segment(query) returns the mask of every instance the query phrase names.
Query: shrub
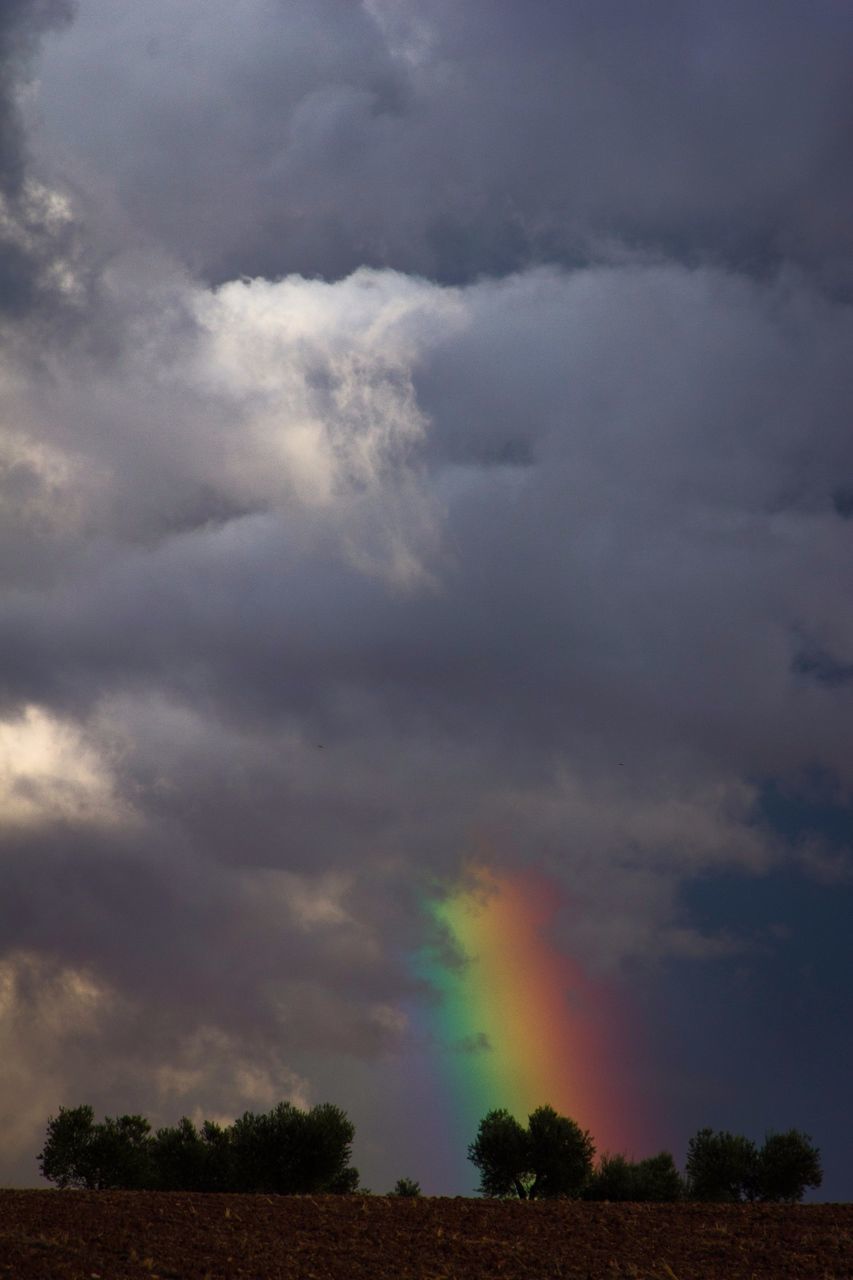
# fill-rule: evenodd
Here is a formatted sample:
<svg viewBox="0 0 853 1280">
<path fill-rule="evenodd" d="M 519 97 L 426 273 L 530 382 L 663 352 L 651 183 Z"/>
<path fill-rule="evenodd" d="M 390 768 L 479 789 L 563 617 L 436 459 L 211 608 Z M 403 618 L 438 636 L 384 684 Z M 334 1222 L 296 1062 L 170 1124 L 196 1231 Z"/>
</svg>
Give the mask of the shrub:
<svg viewBox="0 0 853 1280">
<path fill-rule="evenodd" d="M 417 1197 L 421 1196 L 421 1189 L 418 1182 L 408 1178 L 399 1178 L 394 1188 L 389 1194 L 402 1197 Z"/>
<path fill-rule="evenodd" d="M 684 1193 L 683 1183 L 670 1153 L 662 1152 L 657 1155 L 638 1162 L 629 1161 L 624 1155 L 604 1155 L 590 1181 L 584 1194 L 586 1199 L 618 1202 L 633 1201 L 658 1202 L 670 1202 L 680 1200 Z"/>
</svg>

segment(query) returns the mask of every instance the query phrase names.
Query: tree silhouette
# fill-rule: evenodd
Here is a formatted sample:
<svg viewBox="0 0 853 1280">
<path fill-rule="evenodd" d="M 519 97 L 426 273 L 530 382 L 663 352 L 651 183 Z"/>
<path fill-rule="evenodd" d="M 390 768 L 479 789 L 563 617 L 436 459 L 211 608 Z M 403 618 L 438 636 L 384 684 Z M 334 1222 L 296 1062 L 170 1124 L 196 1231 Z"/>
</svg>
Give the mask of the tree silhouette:
<svg viewBox="0 0 853 1280">
<path fill-rule="evenodd" d="M 480 1122 L 476 1140 L 468 1147 L 468 1156 L 480 1173 L 480 1193 L 484 1196 L 530 1198 L 579 1197 L 591 1174 L 594 1145 L 588 1132 L 582 1131 L 575 1121 L 560 1115 L 550 1106 L 542 1106 L 530 1114 L 526 1130 L 507 1110 L 492 1110 Z"/>
<path fill-rule="evenodd" d="M 468 1148 L 468 1157 L 480 1172 L 480 1193 L 485 1196 L 496 1197 L 516 1196 L 526 1200 L 531 1182 L 528 1135 L 519 1122 L 506 1109 L 491 1110 L 481 1121 L 476 1139 Z"/>
<path fill-rule="evenodd" d="M 687 1162 L 687 1184 L 689 1197 L 696 1200 L 740 1202 L 744 1200 L 794 1203 L 801 1200 L 807 1188 L 821 1186 L 822 1174 L 819 1151 L 809 1136 L 797 1130 L 768 1135 L 761 1149 L 744 1137 L 706 1128 L 699 1131 L 689 1143 Z"/>
<path fill-rule="evenodd" d="M 207 1184 L 207 1163 L 208 1150 L 204 1139 L 190 1119 L 182 1117 L 177 1126 L 161 1128 L 152 1138 L 152 1162 L 155 1182 L 158 1189 L 170 1191 L 175 1190 L 202 1191 L 214 1189 Z"/>
<path fill-rule="evenodd" d="M 670 1152 L 663 1152 L 635 1163 L 620 1154 L 603 1156 L 584 1194 L 586 1199 L 616 1202 L 670 1202 L 680 1200 L 684 1194 L 684 1185 Z"/>
<path fill-rule="evenodd" d="M 802 1199 L 806 1189 L 819 1187 L 823 1181 L 819 1150 L 809 1136 L 796 1130 L 791 1130 L 784 1133 L 768 1134 L 762 1147 L 758 1153 L 755 1186 L 756 1197 L 762 1201 L 796 1203 Z"/>
<path fill-rule="evenodd" d="M 753 1198 L 757 1163 L 757 1151 L 754 1143 L 744 1137 L 725 1131 L 715 1132 L 709 1128 L 703 1128 L 689 1141 L 686 1165 L 688 1194 L 691 1199 L 704 1201 L 736 1203 L 748 1198 Z"/>
<path fill-rule="evenodd" d="M 58 1115 L 48 1119 L 45 1144 L 38 1156 L 39 1167 L 43 1177 L 63 1188 L 68 1187 L 94 1189 L 96 1185 L 93 1152 L 95 1133 L 94 1111 L 90 1106 L 82 1105 L 75 1108 L 60 1107 Z"/>
<path fill-rule="evenodd" d="M 165 1127 L 152 1136 L 148 1121 L 140 1116 L 109 1117 L 97 1125 L 91 1107 L 61 1108 L 58 1116 L 49 1118 L 45 1146 L 39 1157 L 42 1176 L 62 1187 L 262 1192 L 284 1194 L 339 1193 L 355 1192 L 359 1181 L 358 1171 L 349 1164 L 354 1128 L 344 1112 L 333 1104 L 321 1104 L 305 1112 L 285 1101 L 264 1115 L 247 1112 L 226 1129 L 206 1120 L 200 1132 L 186 1116 L 175 1127 Z"/>
<path fill-rule="evenodd" d="M 393 1190 L 390 1194 L 395 1196 L 412 1198 L 421 1196 L 421 1191 L 420 1184 L 416 1181 L 405 1177 L 398 1179 Z"/>
<path fill-rule="evenodd" d="M 93 1109 L 84 1105 L 74 1108 L 60 1108 L 58 1116 L 49 1118 L 45 1144 L 38 1158 L 42 1175 L 62 1188 L 69 1187 L 92 1189 L 136 1189 L 151 1185 L 152 1180 L 150 1127 L 147 1120 L 137 1115 L 127 1115 L 115 1118 L 107 1117 L 101 1124 L 95 1124 Z"/>
</svg>

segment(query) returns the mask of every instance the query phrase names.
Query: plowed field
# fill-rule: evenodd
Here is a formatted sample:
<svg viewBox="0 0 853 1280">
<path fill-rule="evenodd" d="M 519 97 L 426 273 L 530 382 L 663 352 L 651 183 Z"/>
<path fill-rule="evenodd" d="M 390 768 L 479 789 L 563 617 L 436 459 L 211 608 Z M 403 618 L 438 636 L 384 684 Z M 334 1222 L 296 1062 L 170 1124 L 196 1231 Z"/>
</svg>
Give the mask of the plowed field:
<svg viewBox="0 0 853 1280">
<path fill-rule="evenodd" d="M 56 1191 L 0 1191 L 0 1277 L 20 1280 L 354 1280 L 628 1280 L 850 1280 L 853 1276 L 853 1206 L 778 1206 L 632 1205 L 497 1202 L 468 1199 L 355 1197 L 277 1198 L 258 1196 Z"/>
</svg>

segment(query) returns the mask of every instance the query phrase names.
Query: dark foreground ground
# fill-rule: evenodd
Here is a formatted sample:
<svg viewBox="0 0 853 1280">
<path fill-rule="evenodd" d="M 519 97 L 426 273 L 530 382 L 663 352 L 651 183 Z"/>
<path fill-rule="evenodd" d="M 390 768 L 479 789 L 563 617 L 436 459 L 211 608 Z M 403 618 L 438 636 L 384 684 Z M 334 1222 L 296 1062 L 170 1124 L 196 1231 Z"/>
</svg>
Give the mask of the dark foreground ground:
<svg viewBox="0 0 853 1280">
<path fill-rule="evenodd" d="M 0 1278 L 19 1280 L 324 1280 L 643 1280 L 853 1280 L 853 1205 L 779 1206 L 631 1205 L 496 1202 L 467 1199 L 356 1197 L 276 1198 L 255 1196 L 41 1190 L 0 1192 Z"/>
</svg>

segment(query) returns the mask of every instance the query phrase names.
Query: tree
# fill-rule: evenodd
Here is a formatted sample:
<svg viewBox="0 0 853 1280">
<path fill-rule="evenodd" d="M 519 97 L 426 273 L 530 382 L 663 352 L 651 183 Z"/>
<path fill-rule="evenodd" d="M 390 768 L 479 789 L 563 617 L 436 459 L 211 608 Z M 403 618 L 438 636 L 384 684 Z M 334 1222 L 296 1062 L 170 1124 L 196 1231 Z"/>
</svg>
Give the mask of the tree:
<svg viewBox="0 0 853 1280">
<path fill-rule="evenodd" d="M 358 1172 L 349 1165 L 354 1128 L 342 1110 L 331 1104 L 321 1104 L 304 1113 L 290 1102 L 283 1102 L 266 1114 L 244 1113 L 231 1128 L 236 1188 L 242 1191 L 286 1194 L 339 1193 L 354 1191 L 358 1184 Z"/>
<path fill-rule="evenodd" d="M 200 1131 L 184 1116 L 177 1126 L 161 1128 L 153 1137 L 147 1120 L 141 1116 L 110 1117 L 95 1125 L 92 1107 L 60 1108 L 59 1116 L 49 1118 L 45 1146 L 39 1157 L 42 1175 L 62 1187 L 264 1192 L 285 1194 L 350 1193 L 358 1189 L 359 1173 L 350 1163 L 354 1127 L 341 1108 L 325 1103 L 305 1112 L 285 1101 L 267 1114 L 246 1113 L 227 1129 L 206 1120 Z"/>
<path fill-rule="evenodd" d="M 93 1109 L 86 1105 L 75 1108 L 60 1108 L 59 1116 L 49 1118 L 45 1145 L 38 1158 L 42 1175 L 62 1188 L 71 1187 L 96 1189 L 140 1188 L 150 1185 L 152 1176 L 150 1127 L 147 1120 L 137 1115 L 127 1115 L 115 1118 L 106 1117 L 102 1123 L 95 1125 Z"/>
<path fill-rule="evenodd" d="M 534 1175 L 534 1182 L 530 1190 L 530 1198 L 578 1197 L 590 1176 L 595 1149 L 590 1133 L 583 1131 L 576 1122 L 567 1117 L 561 1116 L 550 1106 L 541 1106 L 530 1115 L 528 1123 L 531 1168 Z"/>
<path fill-rule="evenodd" d="M 655 1202 L 671 1202 L 681 1200 L 684 1195 L 684 1184 L 671 1153 L 663 1151 L 654 1156 L 644 1159 L 635 1165 L 634 1199 L 638 1201 Z"/>
<path fill-rule="evenodd" d="M 389 1194 L 394 1196 L 411 1198 L 421 1196 L 421 1191 L 420 1184 L 416 1181 L 405 1177 L 399 1179 L 395 1185 L 394 1189 Z"/>
<path fill-rule="evenodd" d="M 152 1140 L 151 1157 L 154 1184 L 160 1190 L 207 1191 L 207 1149 L 204 1139 L 190 1119 L 182 1117 L 177 1126 L 159 1129 Z"/>
<path fill-rule="evenodd" d="M 796 1130 L 791 1130 L 784 1133 L 768 1134 L 762 1147 L 758 1153 L 754 1187 L 755 1198 L 763 1201 L 794 1203 L 801 1201 L 807 1188 L 818 1188 L 822 1182 L 822 1172 L 819 1149 L 815 1146 L 809 1136 Z"/>
<path fill-rule="evenodd" d="M 280 1116 L 276 1135 L 268 1116 L 247 1111 L 235 1120 L 229 1130 L 230 1148 L 233 1163 L 230 1170 L 232 1176 L 230 1190 L 248 1193 L 262 1192 L 266 1193 L 277 1192 L 286 1180 L 285 1170 L 281 1167 L 287 1157 L 289 1144 L 284 1133 L 284 1117 Z M 281 1106 L 295 1111 L 288 1102 Z M 276 1144 L 277 1135 L 280 1141 Z"/>
<path fill-rule="evenodd" d="M 496 1109 L 489 1112 L 480 1122 L 476 1139 L 468 1148 L 468 1157 L 480 1173 L 480 1193 L 485 1196 L 496 1197 L 516 1196 L 521 1199 L 527 1198 L 531 1179 L 528 1136 L 521 1124 L 506 1109 Z"/>
<path fill-rule="evenodd" d="M 232 1127 L 225 1128 L 213 1121 L 205 1120 L 202 1125 L 200 1134 L 203 1150 L 201 1191 L 222 1192 L 236 1189 L 236 1177 L 234 1169 L 233 1134 Z"/>
<path fill-rule="evenodd" d="M 754 1144 L 744 1137 L 724 1131 L 714 1133 L 710 1128 L 703 1128 L 689 1141 L 686 1168 L 688 1196 L 694 1200 L 718 1202 L 737 1202 L 754 1198 L 758 1164 L 758 1153 Z"/>
<path fill-rule="evenodd" d="M 612 1154 L 605 1153 L 601 1158 L 598 1166 L 588 1183 L 585 1192 L 585 1199 L 592 1200 L 614 1202 L 626 1202 L 634 1200 L 634 1174 L 635 1166 L 622 1154 Z"/>
<path fill-rule="evenodd" d="M 95 1126 L 90 1156 L 95 1172 L 95 1185 L 97 1189 L 135 1189 L 150 1188 L 153 1177 L 151 1158 L 151 1133 L 149 1121 L 140 1115 L 125 1115 L 116 1118 L 106 1117 L 102 1123 Z"/>
<path fill-rule="evenodd" d="M 591 1173 L 594 1147 L 591 1137 L 569 1118 L 558 1115 L 551 1106 L 542 1106 L 529 1115 L 527 1130 L 506 1110 L 492 1110 L 480 1122 L 476 1140 L 469 1146 L 468 1157 L 480 1172 L 480 1191 L 483 1195 L 500 1197 L 515 1196 L 522 1199 L 579 1196 Z"/>
<path fill-rule="evenodd" d="M 330 1103 L 323 1103 L 312 1108 L 305 1116 L 302 1126 L 302 1148 L 300 1153 L 299 1172 L 305 1191 L 345 1193 L 355 1192 L 359 1182 L 359 1171 L 350 1165 L 355 1127 L 342 1109 Z"/>
<path fill-rule="evenodd" d="M 321 1189 L 327 1194 L 359 1194 L 364 1195 L 371 1194 L 369 1188 L 360 1186 L 360 1173 L 356 1167 L 350 1166 L 343 1169 L 336 1177 Z"/>
<path fill-rule="evenodd" d="M 93 1189 L 96 1185 L 92 1150 L 95 1136 L 94 1112 L 91 1106 L 84 1105 L 74 1108 L 60 1107 L 58 1117 L 49 1117 L 45 1144 L 38 1157 L 40 1171 L 43 1177 L 63 1188 L 67 1187 Z"/>
</svg>

